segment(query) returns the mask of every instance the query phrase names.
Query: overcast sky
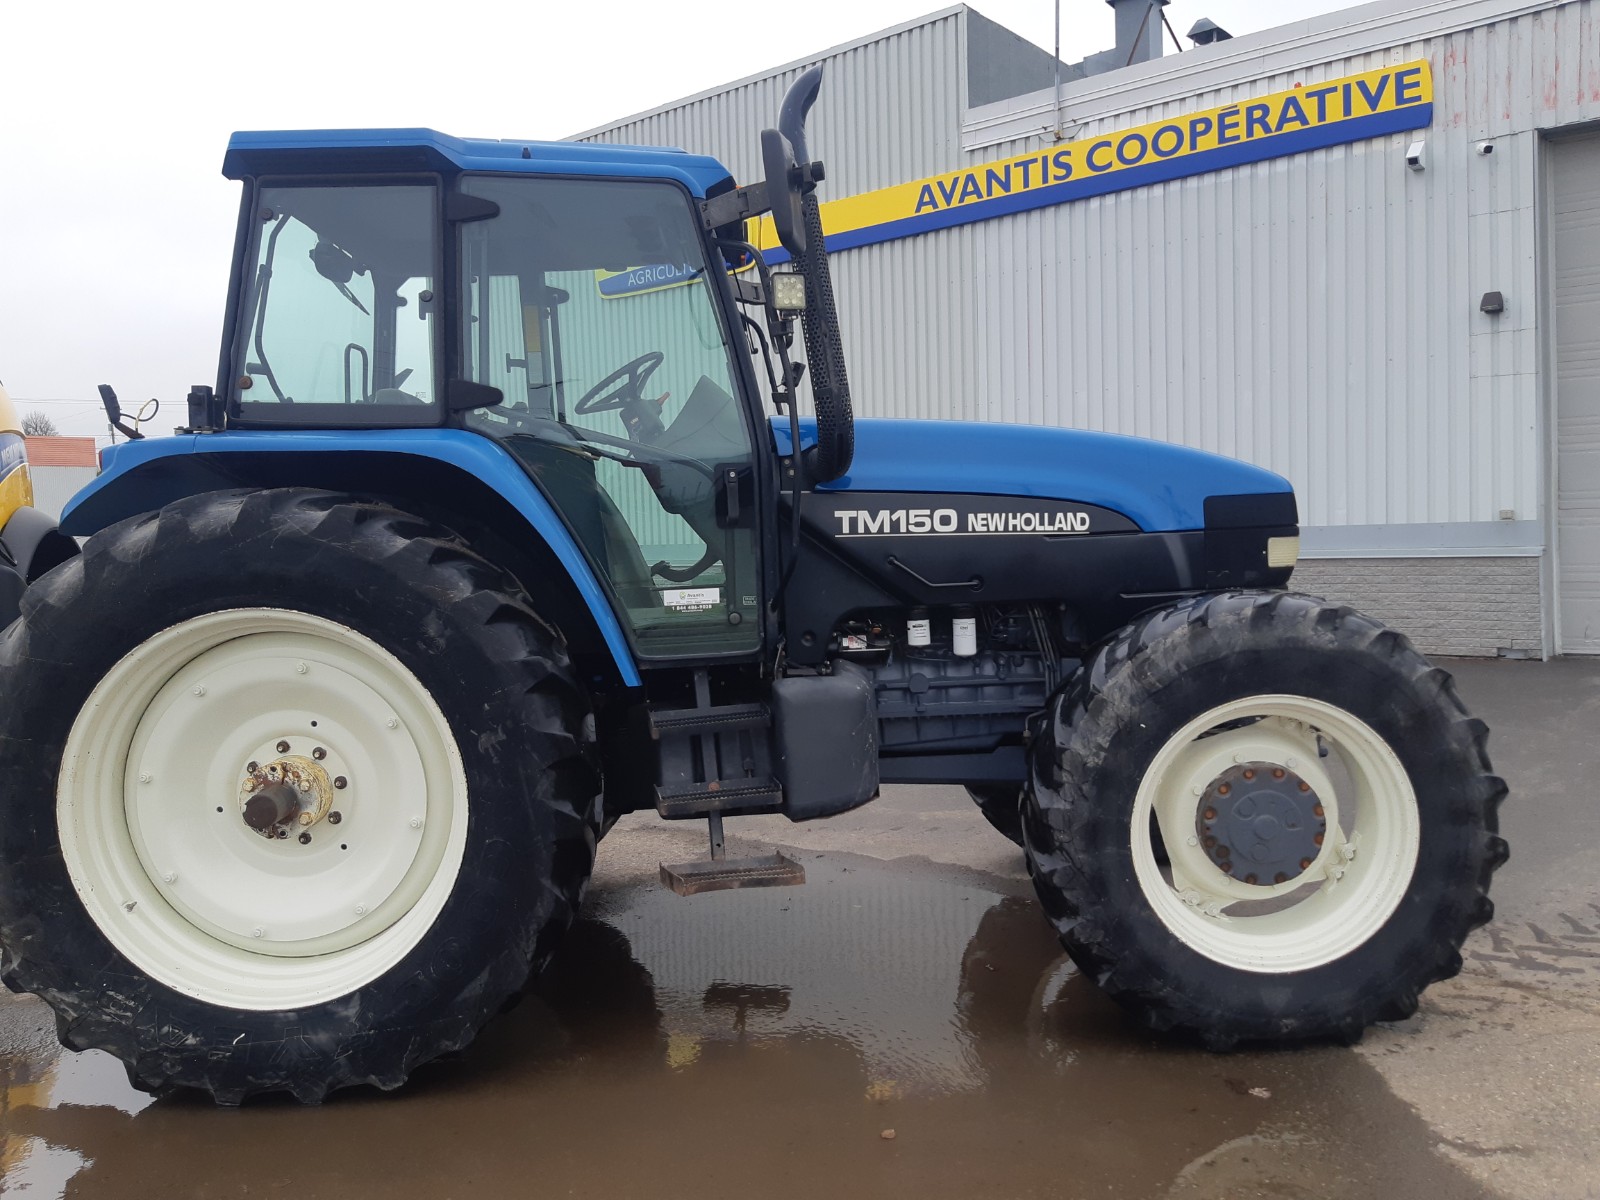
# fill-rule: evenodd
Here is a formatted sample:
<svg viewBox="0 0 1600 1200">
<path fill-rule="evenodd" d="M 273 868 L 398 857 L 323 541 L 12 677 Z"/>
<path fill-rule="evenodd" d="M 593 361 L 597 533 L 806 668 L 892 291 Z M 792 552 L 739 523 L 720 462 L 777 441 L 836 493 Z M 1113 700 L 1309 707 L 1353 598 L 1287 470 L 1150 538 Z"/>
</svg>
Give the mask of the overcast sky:
<svg viewBox="0 0 1600 1200">
<path fill-rule="evenodd" d="M 411 0 L 278 0 L 268 3 L 1 2 L 0 205 L 0 380 L 23 408 L 42 407 L 66 433 L 103 433 L 94 385 L 110 381 L 128 408 L 153 395 L 163 398 L 162 431 L 179 421 L 188 384 L 213 383 L 238 187 L 218 174 L 226 138 L 236 129 L 428 126 L 461 136 L 554 139 L 798 58 L 936 9 L 938 0 L 762 0 L 737 4 L 575 2 L 416 3 Z M 1180 34 L 1204 15 L 1238 35 L 1346 6 L 1343 0 L 1173 0 L 1167 14 Z M 1101 0 L 1062 0 L 1063 56 L 1069 63 L 1113 44 L 1112 10 Z M 1048 49 L 1053 38 L 1054 0 L 977 0 L 973 7 Z"/>
</svg>

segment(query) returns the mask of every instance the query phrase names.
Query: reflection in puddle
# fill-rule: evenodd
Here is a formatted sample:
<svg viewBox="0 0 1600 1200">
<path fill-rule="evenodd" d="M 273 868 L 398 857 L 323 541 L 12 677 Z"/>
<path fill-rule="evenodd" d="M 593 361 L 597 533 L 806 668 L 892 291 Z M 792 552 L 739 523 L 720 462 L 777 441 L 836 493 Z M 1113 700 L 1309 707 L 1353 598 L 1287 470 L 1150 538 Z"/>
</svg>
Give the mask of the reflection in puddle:
<svg viewBox="0 0 1600 1200">
<path fill-rule="evenodd" d="M 148 1106 L 103 1054 L 61 1060 L 49 1045 L 0 1035 L 5 1151 L 0 1190 L 33 1196 L 162 1197 L 294 1192 L 298 1197 L 575 1195 L 596 1197 L 893 1196 L 1229 1195 L 1246 1188 L 1272 1195 L 1479 1195 L 1471 1183 L 1435 1154 L 1428 1129 L 1355 1054 L 1331 1049 L 1217 1057 L 1148 1040 L 1066 962 L 1033 902 L 942 879 L 933 868 L 899 869 L 841 856 L 803 855 L 810 884 L 803 889 L 715 894 L 686 900 L 647 886 L 600 891 L 541 986 L 457 1060 L 424 1071 L 399 1095 L 353 1091 L 316 1110 L 268 1100 L 234 1113 L 182 1098 Z M 0 1022 L 43 1019 L 38 1004 L 0 1006 Z"/>
</svg>

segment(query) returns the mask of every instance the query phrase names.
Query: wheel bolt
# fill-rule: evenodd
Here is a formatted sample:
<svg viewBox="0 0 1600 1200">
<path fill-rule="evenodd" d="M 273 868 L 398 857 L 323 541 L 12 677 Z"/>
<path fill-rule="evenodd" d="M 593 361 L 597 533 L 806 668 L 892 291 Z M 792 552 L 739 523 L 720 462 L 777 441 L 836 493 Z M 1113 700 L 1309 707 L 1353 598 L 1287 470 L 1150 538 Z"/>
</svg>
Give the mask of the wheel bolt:
<svg viewBox="0 0 1600 1200">
<path fill-rule="evenodd" d="M 254 774 L 259 770 L 259 763 L 253 760 L 248 763 L 246 768 L 247 773 Z"/>
<path fill-rule="evenodd" d="M 299 814 L 299 823 L 303 826 L 310 826 L 314 821 L 314 815 L 308 812 L 303 812 Z"/>
<path fill-rule="evenodd" d="M 1208 851 L 1217 845 L 1217 839 L 1213 836 L 1206 836 L 1203 840 L 1203 845 Z"/>
<path fill-rule="evenodd" d="M 314 760 L 320 761 L 326 758 L 327 751 L 321 747 L 315 747 L 312 752 L 312 756 Z"/>
<path fill-rule="evenodd" d="M 1321 846 L 1323 843 L 1325 835 L 1323 832 L 1318 832 L 1314 837 L 1314 844 Z"/>
<path fill-rule="evenodd" d="M 1280 872 L 1275 875 L 1274 880 L 1274 884 L 1281 884 L 1287 881 L 1286 873 Z"/>
<path fill-rule="evenodd" d="M 1302 870 L 1309 869 L 1313 860 L 1310 858 L 1303 858 L 1300 862 L 1300 866 Z"/>
<path fill-rule="evenodd" d="M 1231 862 L 1225 861 L 1219 863 L 1219 868 L 1226 873 L 1231 873 L 1233 868 Z"/>
<path fill-rule="evenodd" d="M 308 832 L 302 832 L 299 836 L 298 840 L 300 844 L 305 845 L 309 844 L 312 840 L 312 835 Z"/>
<path fill-rule="evenodd" d="M 1319 817 L 1323 817 L 1325 814 L 1323 805 L 1318 804 L 1314 806 L 1312 811 L 1314 816 Z"/>
<path fill-rule="evenodd" d="M 1252 769 L 1246 769 L 1242 774 L 1243 779 L 1247 781 L 1255 779 L 1256 772 Z"/>
<path fill-rule="evenodd" d="M 1248 874 L 1245 878 L 1244 882 L 1250 885 L 1255 885 L 1257 882 L 1257 876 L 1254 874 Z"/>
<path fill-rule="evenodd" d="M 1207 821 L 1214 821 L 1217 817 L 1218 813 L 1216 808 L 1208 806 L 1203 812 L 1203 819 Z"/>
<path fill-rule="evenodd" d="M 1276 781 L 1285 778 L 1286 774 L 1285 770 L 1281 768 L 1273 768 L 1272 776 Z"/>
<path fill-rule="evenodd" d="M 1228 795 L 1231 791 L 1231 785 L 1225 783 L 1220 785 L 1217 790 L 1219 795 Z"/>
<path fill-rule="evenodd" d="M 1308 793 L 1312 790 L 1310 786 L 1306 781 L 1301 781 L 1298 786 L 1300 791 L 1303 793 Z"/>
<path fill-rule="evenodd" d="M 327 818 L 329 824 L 336 825 L 342 822 L 342 812 L 335 810 L 328 813 Z"/>
<path fill-rule="evenodd" d="M 290 749 L 290 743 L 286 740 L 280 740 L 277 744 L 277 752 L 282 753 L 287 753 Z"/>
<path fill-rule="evenodd" d="M 347 787 L 347 779 L 342 776 L 337 776 L 333 781 L 334 788 L 341 790 Z"/>
</svg>

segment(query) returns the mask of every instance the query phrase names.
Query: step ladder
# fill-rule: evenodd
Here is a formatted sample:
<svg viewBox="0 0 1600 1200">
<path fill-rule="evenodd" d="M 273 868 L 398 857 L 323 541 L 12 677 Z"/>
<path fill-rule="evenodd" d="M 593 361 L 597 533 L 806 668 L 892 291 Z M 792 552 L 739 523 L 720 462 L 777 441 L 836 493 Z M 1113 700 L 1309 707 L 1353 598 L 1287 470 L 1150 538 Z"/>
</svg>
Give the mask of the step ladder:
<svg viewBox="0 0 1600 1200">
<path fill-rule="evenodd" d="M 784 791 L 770 770 L 771 711 L 765 703 L 712 705 L 706 670 L 694 671 L 695 708 L 652 710 L 649 715 L 651 737 L 659 743 L 663 774 L 673 781 L 656 785 L 655 806 L 661 817 L 671 820 L 706 818 L 709 826 L 710 858 L 686 863 L 660 864 L 660 881 L 678 895 L 752 887 L 796 886 L 805 883 L 804 867 L 781 853 L 738 859 L 727 858 L 723 827 L 724 815 L 781 812 Z"/>
</svg>

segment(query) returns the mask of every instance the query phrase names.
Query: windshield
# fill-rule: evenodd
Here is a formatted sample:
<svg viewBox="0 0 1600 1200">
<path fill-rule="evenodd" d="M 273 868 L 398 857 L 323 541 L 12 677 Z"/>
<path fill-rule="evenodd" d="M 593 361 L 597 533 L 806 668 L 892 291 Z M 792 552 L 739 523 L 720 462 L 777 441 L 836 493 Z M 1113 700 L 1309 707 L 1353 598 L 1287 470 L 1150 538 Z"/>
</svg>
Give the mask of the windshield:
<svg viewBox="0 0 1600 1200">
<path fill-rule="evenodd" d="M 499 215 L 462 226 L 464 353 L 469 378 L 502 390 L 502 404 L 469 414 L 468 425 L 502 441 L 555 503 L 625 611 L 638 648 L 647 655 L 727 652 L 756 646 L 760 627 L 752 523 L 728 516 L 727 479 L 749 479 L 751 440 L 730 345 L 709 276 L 695 212 L 682 189 L 666 183 L 468 177 L 461 189 L 495 202 Z"/>
</svg>

